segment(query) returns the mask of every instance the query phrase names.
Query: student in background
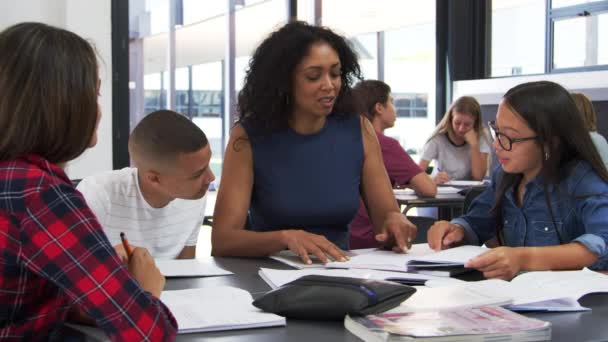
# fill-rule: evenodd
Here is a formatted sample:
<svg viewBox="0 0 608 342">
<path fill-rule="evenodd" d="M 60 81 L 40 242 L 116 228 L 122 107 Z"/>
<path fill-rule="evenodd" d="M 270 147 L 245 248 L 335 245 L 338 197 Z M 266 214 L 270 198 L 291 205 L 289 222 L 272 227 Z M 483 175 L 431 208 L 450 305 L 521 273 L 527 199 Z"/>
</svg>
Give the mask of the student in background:
<svg viewBox="0 0 608 342">
<path fill-rule="evenodd" d="M 170 312 L 158 299 L 165 282 L 149 253 L 144 248 L 135 248 L 127 265 L 123 264 L 105 236 L 98 221 L 80 193 L 76 191 L 63 169 L 67 163 L 97 143 L 96 129 L 101 115 L 97 101 L 99 90 L 98 68 L 94 49 L 87 41 L 68 31 L 37 23 L 24 23 L 9 27 L 0 33 L 0 83 L 0 196 L 0 226 L 2 255 L 0 265 L 0 300 L 2 304 L 0 336 L 16 340 L 62 340 L 62 328 L 69 312 L 86 312 L 113 341 L 154 340 L 171 340 L 176 334 L 177 324 Z"/>
<path fill-rule="evenodd" d="M 582 115 L 585 126 L 589 133 L 593 142 L 605 165 L 608 169 L 608 143 L 604 136 L 603 136 L 597 132 L 597 117 L 592 103 L 587 96 L 581 93 L 573 93 L 571 94 L 580 114 Z"/>
<path fill-rule="evenodd" d="M 521 271 L 579 269 L 583 267 L 608 269 L 608 173 L 589 135 L 569 93 L 558 84 L 543 81 L 521 84 L 509 90 L 501 101 L 492 129 L 495 139 L 493 145 L 501 166 L 493 172 L 491 185 L 475 199 L 465 215 L 450 222 L 439 221 L 429 229 L 428 238 L 431 248 L 438 250 L 464 243 L 479 244 L 496 237 L 501 245 L 469 261 L 465 266 L 481 270 L 487 278 L 511 279 Z"/>
<path fill-rule="evenodd" d="M 111 243 L 121 251 L 120 233 L 125 231 L 131 244 L 147 248 L 154 258 L 194 258 L 200 228 L 203 223 L 206 199 L 204 196 L 214 176 L 209 166 L 211 150 L 206 137 L 202 130 L 190 120 L 182 115 L 168 110 L 161 110 L 149 114 L 140 121 L 129 136 L 129 152 L 135 166 L 102 173 L 85 178 L 78 185 L 77 189 L 82 192 L 89 206 L 97 217 Z"/>
<path fill-rule="evenodd" d="M 222 178 L 215 209 L 212 237 L 212 254 L 216 256 L 265 256 L 289 248 L 305 262 L 310 262 L 309 254 L 313 254 L 325 263 L 328 259 L 345 260 L 349 239 L 348 226 L 359 206 L 359 196 L 366 202 L 381 243 L 398 251 L 405 251 L 417 231 L 400 212 L 384 169 L 376 136 L 370 122 L 356 114 L 352 103 L 351 82 L 361 76 L 356 56 L 344 38 L 327 29 L 298 22 L 287 24 L 264 40 L 254 53 L 239 100 L 240 119 L 232 130 L 225 154 Z"/>
<path fill-rule="evenodd" d="M 482 180 L 487 173 L 488 155 L 490 151 L 489 140 L 483 127 L 480 105 L 474 97 L 464 96 L 456 100 L 451 106 L 423 148 L 419 165 L 425 171 L 432 160 L 436 160 L 436 167 L 439 171 L 434 177 L 435 183 L 440 184 L 450 180 Z"/>
<path fill-rule="evenodd" d="M 396 109 L 394 105 L 390 87 L 384 82 L 376 80 L 364 80 L 354 86 L 353 95 L 359 107 L 357 111 L 367 118 L 374 128 L 381 149 L 384 165 L 390 180 L 393 186 L 406 186 L 413 189 L 419 195 L 425 197 L 435 197 L 438 188 L 430 176 L 416 164 L 403 148 L 397 140 L 384 135 L 384 130 L 394 126 L 396 119 Z M 350 249 L 378 247 L 379 243 L 375 238 L 373 226 L 363 202 L 360 201 L 359 209 L 350 226 Z"/>
</svg>

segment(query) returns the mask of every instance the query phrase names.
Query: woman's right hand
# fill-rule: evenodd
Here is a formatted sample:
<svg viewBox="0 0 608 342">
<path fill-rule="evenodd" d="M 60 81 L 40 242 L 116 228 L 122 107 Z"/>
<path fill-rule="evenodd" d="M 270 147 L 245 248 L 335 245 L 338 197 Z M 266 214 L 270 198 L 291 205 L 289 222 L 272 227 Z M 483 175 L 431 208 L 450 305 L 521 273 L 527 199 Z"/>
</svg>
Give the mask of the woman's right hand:
<svg viewBox="0 0 608 342">
<path fill-rule="evenodd" d="M 442 184 L 451 180 L 449 176 L 446 172 L 442 171 L 440 171 L 435 175 L 433 179 L 436 185 L 437 184 Z"/>
<path fill-rule="evenodd" d="M 348 260 L 346 253 L 324 237 L 324 236 L 307 232 L 302 230 L 281 230 L 283 240 L 288 249 L 300 257 L 305 264 L 312 264 L 309 254 L 316 256 L 321 262 L 326 263 L 330 261 L 328 256 L 337 261 L 344 261 Z"/>
<path fill-rule="evenodd" d="M 160 272 L 155 263 L 153 258 L 145 248 L 137 247 L 133 249 L 133 251 L 128 266 L 130 273 L 144 290 L 148 291 L 153 295 L 158 298 L 165 285 L 165 277 Z"/>
<path fill-rule="evenodd" d="M 427 241 L 431 249 L 438 251 L 453 247 L 463 242 L 464 238 L 464 229 L 462 226 L 445 221 L 437 221 L 429 229 L 427 233 Z"/>
</svg>

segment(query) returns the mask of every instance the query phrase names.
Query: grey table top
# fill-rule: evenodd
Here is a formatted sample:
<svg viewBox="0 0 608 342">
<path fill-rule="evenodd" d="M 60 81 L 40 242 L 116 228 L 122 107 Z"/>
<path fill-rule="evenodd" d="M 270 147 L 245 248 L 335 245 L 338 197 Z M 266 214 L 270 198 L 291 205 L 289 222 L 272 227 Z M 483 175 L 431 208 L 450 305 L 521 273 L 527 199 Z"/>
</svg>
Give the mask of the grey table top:
<svg viewBox="0 0 608 342">
<path fill-rule="evenodd" d="M 222 332 L 179 335 L 177 341 L 310 341 L 360 341 L 356 337 L 348 332 L 343 326 L 343 322 L 309 321 L 287 319 L 287 326 L 283 327 L 238 330 Z M 591 294 L 584 297 L 580 300 L 582 305 L 592 308 L 591 312 L 573 313 L 532 313 L 528 316 L 552 322 L 552 340 L 565 342 L 582 341 L 608 341 L 608 294 Z M 234 275 L 202 278 L 175 278 L 167 280 L 166 289 L 171 290 L 217 286 L 232 286 L 248 290 L 255 297 L 269 290 L 269 286 L 257 275 L 260 267 L 280 269 L 289 269 L 289 267 L 271 259 L 263 258 L 212 258 L 213 262 L 220 266 L 235 273 Z"/>
</svg>

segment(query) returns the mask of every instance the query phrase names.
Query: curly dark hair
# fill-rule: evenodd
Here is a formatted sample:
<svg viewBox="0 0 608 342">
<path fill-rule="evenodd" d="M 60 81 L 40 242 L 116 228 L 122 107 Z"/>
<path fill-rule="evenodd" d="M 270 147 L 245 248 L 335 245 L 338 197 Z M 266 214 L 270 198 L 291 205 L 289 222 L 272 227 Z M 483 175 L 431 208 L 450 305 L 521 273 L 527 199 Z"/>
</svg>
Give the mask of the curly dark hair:
<svg viewBox="0 0 608 342">
<path fill-rule="evenodd" d="M 295 68 L 307 54 L 310 46 L 321 41 L 330 45 L 337 53 L 341 64 L 341 77 L 342 85 L 331 114 L 346 116 L 355 114 L 351 91 L 351 86 L 356 79 L 361 79 L 361 71 L 357 60 L 357 56 L 345 38 L 324 27 L 312 26 L 304 22 L 295 21 L 287 24 L 269 35 L 256 49 L 250 61 L 243 88 L 240 92 L 238 101 L 239 121 L 246 121 L 257 129 L 267 132 L 288 127 L 288 122 L 293 111 L 293 80 Z"/>
</svg>

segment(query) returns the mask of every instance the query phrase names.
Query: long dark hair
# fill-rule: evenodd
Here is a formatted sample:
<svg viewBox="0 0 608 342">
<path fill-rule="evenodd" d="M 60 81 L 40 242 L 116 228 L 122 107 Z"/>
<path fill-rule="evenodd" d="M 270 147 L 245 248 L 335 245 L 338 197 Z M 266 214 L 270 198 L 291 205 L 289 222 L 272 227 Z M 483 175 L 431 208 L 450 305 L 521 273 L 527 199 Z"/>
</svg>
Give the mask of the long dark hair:
<svg viewBox="0 0 608 342">
<path fill-rule="evenodd" d="M 550 191 L 559 191 L 558 184 L 569 173 L 571 163 L 577 161 L 584 161 L 588 162 L 601 179 L 608 182 L 608 173 L 593 143 L 575 104 L 568 91 L 558 84 L 547 81 L 541 81 L 521 84 L 511 89 L 504 95 L 503 102 L 512 111 L 522 117 L 537 136 L 536 142 L 541 149 L 542 161 L 541 173 L 546 205 L 561 243 L 565 243 L 559 233 L 551 205 L 550 196 Z M 518 185 L 522 179 L 522 174 L 503 173 L 497 187 L 495 203 L 491 211 L 497 216 L 497 236 L 502 245 L 502 205 L 506 191 Z"/>
<path fill-rule="evenodd" d="M 39 155 L 52 163 L 62 163 L 76 158 L 89 146 L 97 120 L 98 75 L 96 55 L 93 47 L 86 40 L 71 32 L 40 23 L 22 23 L 9 27 L 0 33 L 0 104 L 0 160 L 10 160 L 31 153 Z"/>
<path fill-rule="evenodd" d="M 288 127 L 288 123 L 293 110 L 293 83 L 294 71 L 296 67 L 308 53 L 310 48 L 314 43 L 321 42 L 327 43 L 335 50 L 339 57 L 341 65 L 341 77 L 342 85 L 331 114 L 344 115 L 350 115 L 355 114 L 351 91 L 351 86 L 355 79 L 361 79 L 361 74 L 356 55 L 345 39 L 327 28 L 309 25 L 303 22 L 296 21 L 288 23 L 278 30 L 270 34 L 256 49 L 250 61 L 243 88 L 240 92 L 238 104 L 239 120 L 245 120 L 257 129 L 267 132 Z"/>
</svg>

